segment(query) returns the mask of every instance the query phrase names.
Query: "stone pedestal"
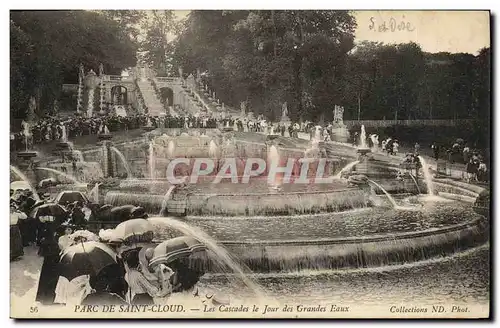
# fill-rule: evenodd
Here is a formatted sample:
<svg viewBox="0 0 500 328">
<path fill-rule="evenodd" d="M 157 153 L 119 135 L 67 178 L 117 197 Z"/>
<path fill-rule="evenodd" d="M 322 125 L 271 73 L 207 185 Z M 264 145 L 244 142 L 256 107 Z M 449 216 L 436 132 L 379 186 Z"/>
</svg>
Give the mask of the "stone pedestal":
<svg viewBox="0 0 500 328">
<path fill-rule="evenodd" d="M 336 125 L 332 130 L 332 136 L 331 134 L 332 141 L 347 143 L 349 139 L 349 132 L 346 126 L 340 126 Z"/>
<path fill-rule="evenodd" d="M 280 124 L 284 124 L 287 125 L 291 123 L 291 119 L 286 115 L 284 116 L 282 116 L 280 122 Z"/>
</svg>

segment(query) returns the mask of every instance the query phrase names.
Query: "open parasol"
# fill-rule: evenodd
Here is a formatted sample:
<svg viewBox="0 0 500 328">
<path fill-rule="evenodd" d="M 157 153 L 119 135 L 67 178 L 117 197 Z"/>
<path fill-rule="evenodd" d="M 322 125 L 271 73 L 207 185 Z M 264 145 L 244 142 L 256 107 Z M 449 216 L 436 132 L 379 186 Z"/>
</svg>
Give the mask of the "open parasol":
<svg viewBox="0 0 500 328">
<path fill-rule="evenodd" d="M 150 268 L 151 267 L 161 263 L 168 263 L 178 259 L 190 257 L 193 253 L 206 251 L 206 246 L 196 239 L 190 236 L 183 236 L 170 239 L 159 244 L 154 250 L 153 256 L 149 263 Z"/>
<path fill-rule="evenodd" d="M 93 241 L 89 241 L 76 244 L 67 248 L 61 256 L 60 259 L 60 275 L 66 278 L 70 281 L 78 276 L 85 275 L 96 276 L 105 268 L 111 265 L 117 264 L 117 256 L 115 252 L 105 244 Z"/>
<path fill-rule="evenodd" d="M 53 221 L 62 222 L 68 217 L 68 213 L 66 211 L 61 205 L 53 203 L 48 203 L 37 206 L 32 209 L 30 213 L 30 217 L 40 220 L 42 222 L 50 222 L 51 220 L 47 218 L 53 218 Z"/>
<path fill-rule="evenodd" d="M 25 181 L 14 181 L 10 183 L 10 189 L 14 191 L 21 190 L 31 190 L 31 187 L 29 183 Z"/>
<path fill-rule="evenodd" d="M 148 220 L 144 219 L 132 219 L 123 222 L 118 225 L 114 230 L 113 235 L 116 238 L 121 240 L 126 243 L 132 244 L 143 243 L 148 243 L 152 241 L 154 236 L 153 226 Z"/>
<path fill-rule="evenodd" d="M 58 195 L 55 200 L 57 204 L 65 205 L 76 202 L 80 202 L 83 204 L 89 203 L 87 198 L 82 192 L 78 191 L 63 191 L 58 194 Z"/>
</svg>

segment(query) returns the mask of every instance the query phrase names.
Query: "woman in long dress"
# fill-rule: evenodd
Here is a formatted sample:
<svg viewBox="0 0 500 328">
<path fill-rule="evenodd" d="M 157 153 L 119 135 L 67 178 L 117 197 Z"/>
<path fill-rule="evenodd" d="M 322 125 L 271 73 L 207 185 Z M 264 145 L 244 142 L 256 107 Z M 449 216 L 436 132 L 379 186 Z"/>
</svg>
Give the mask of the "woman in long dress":
<svg viewBox="0 0 500 328">
<path fill-rule="evenodd" d="M 19 226 L 19 216 L 16 212 L 16 208 L 15 205 L 11 205 L 10 210 L 11 211 L 10 216 L 10 259 L 11 261 L 23 255 L 24 255 L 23 244 Z"/>
<path fill-rule="evenodd" d="M 59 278 L 59 270 L 58 266 L 59 262 L 59 254 L 60 250 L 57 242 L 55 238 L 55 228 L 53 223 L 47 223 L 42 233 L 41 244 L 39 250 L 39 255 L 44 257 L 43 264 L 41 270 L 36 298 L 38 302 L 49 305 L 54 303 L 56 286 Z"/>
</svg>

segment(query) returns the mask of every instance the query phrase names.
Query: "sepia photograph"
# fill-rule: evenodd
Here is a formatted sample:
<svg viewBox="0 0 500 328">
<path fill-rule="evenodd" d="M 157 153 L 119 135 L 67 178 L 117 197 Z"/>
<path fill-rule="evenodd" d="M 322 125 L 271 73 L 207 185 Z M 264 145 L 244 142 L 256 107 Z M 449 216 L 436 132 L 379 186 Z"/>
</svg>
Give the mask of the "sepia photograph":
<svg viewBox="0 0 500 328">
<path fill-rule="evenodd" d="M 9 10 L 10 127 L 10 317 L 14 319 L 138 319 L 275 319 L 491 319 L 490 179 L 492 126 L 491 79 L 491 13 L 487 10 L 223 10 L 124 10 Z"/>
</svg>

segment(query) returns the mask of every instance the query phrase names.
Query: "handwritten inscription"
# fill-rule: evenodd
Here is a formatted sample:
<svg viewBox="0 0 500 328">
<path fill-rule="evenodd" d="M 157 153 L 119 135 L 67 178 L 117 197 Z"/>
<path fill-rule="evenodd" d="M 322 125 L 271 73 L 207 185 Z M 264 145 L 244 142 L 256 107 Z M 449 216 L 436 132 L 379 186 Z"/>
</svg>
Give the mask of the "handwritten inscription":
<svg viewBox="0 0 500 328">
<path fill-rule="evenodd" d="M 388 21 L 384 20 L 378 20 L 374 17 L 370 17 L 369 29 L 376 32 L 411 32 L 415 30 L 415 28 L 409 21 L 405 20 L 404 14 L 401 19 L 397 19 L 392 16 Z"/>
</svg>

